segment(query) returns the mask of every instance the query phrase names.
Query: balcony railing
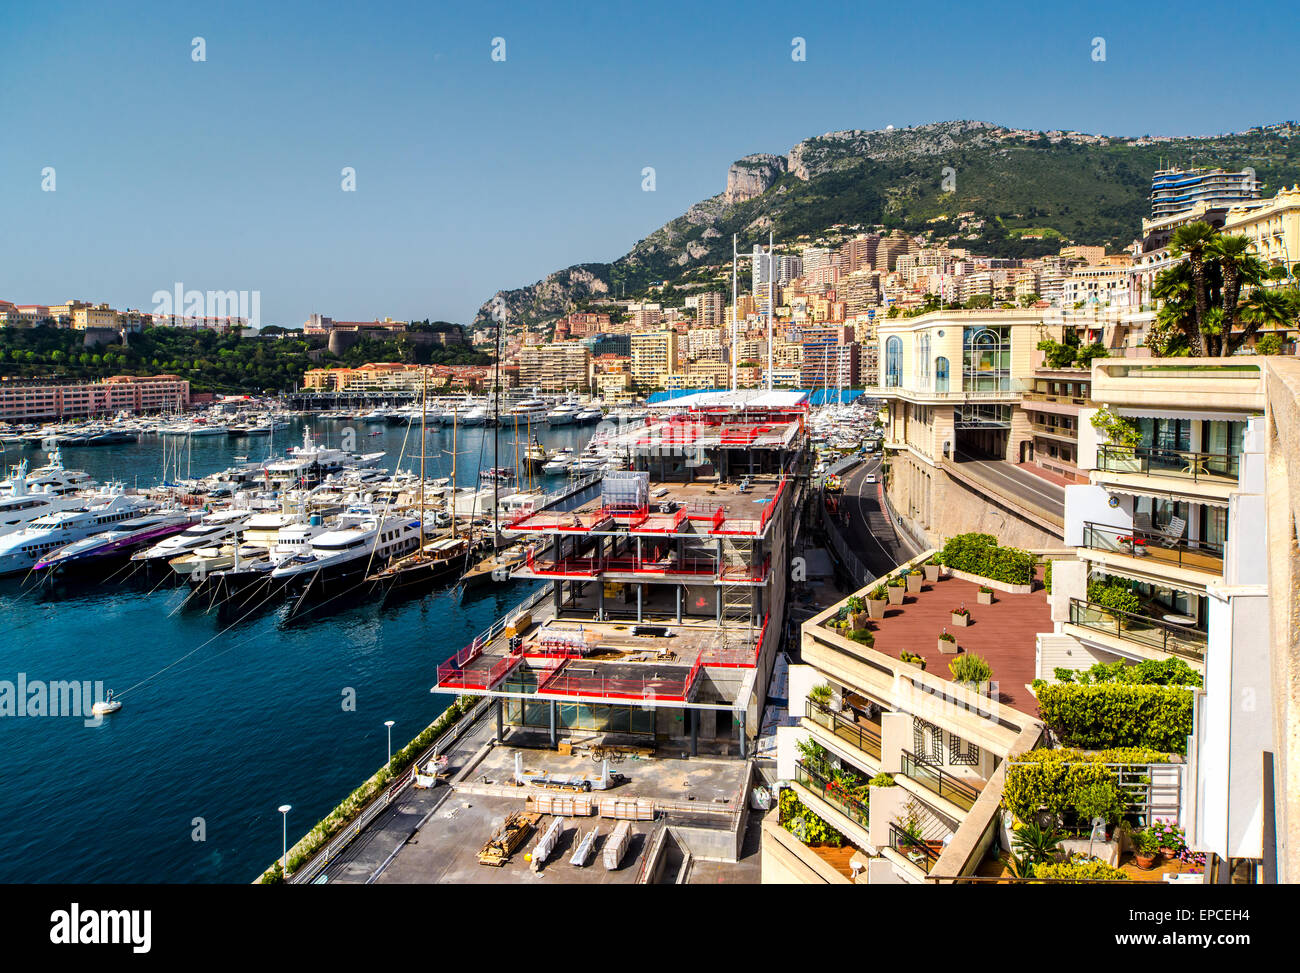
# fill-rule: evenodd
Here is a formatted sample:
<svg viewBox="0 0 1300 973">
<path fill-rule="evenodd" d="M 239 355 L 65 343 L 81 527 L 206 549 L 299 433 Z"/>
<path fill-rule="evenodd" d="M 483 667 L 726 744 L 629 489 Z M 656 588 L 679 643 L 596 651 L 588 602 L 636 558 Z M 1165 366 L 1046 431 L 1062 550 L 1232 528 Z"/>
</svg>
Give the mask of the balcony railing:
<svg viewBox="0 0 1300 973">
<path fill-rule="evenodd" d="M 1187 625 L 1182 625 L 1107 607 L 1078 599 L 1070 599 L 1070 623 L 1076 625 L 1203 663 L 1208 640 L 1206 632 Z"/>
<path fill-rule="evenodd" d="M 902 756 L 903 774 L 935 793 L 968 811 L 979 797 L 980 789 L 967 782 L 944 771 L 940 768 L 928 763 L 909 751 L 903 749 Z"/>
<path fill-rule="evenodd" d="M 838 784 L 827 776 L 800 760 L 796 765 L 795 780 L 864 828 L 869 827 L 869 807 L 866 801 L 851 796 Z"/>
<path fill-rule="evenodd" d="M 897 825 L 891 824 L 889 828 L 889 837 L 891 846 L 905 856 L 910 861 L 928 875 L 940 857 L 941 851 L 935 848 L 927 841 L 914 839 L 905 835 Z"/>
<path fill-rule="evenodd" d="M 812 700 L 806 700 L 805 717 L 823 727 L 860 751 L 868 754 L 878 760 L 881 755 L 881 739 L 879 733 L 863 726 L 854 720 L 846 717 Z"/>
<path fill-rule="evenodd" d="M 1083 535 L 1083 546 L 1091 550 L 1120 554 L 1137 558 L 1146 558 L 1158 563 L 1223 576 L 1224 550 L 1222 546 L 1202 541 L 1193 542 L 1181 539 L 1175 539 L 1164 533 L 1119 528 L 1085 521 Z"/>
<path fill-rule="evenodd" d="M 1235 454 L 1176 450 L 1152 447 L 1126 447 L 1106 444 L 1098 447 L 1097 458 L 1098 469 L 1111 472 L 1178 477 L 1189 479 L 1195 482 L 1234 482 L 1238 481 L 1240 456 Z"/>
</svg>

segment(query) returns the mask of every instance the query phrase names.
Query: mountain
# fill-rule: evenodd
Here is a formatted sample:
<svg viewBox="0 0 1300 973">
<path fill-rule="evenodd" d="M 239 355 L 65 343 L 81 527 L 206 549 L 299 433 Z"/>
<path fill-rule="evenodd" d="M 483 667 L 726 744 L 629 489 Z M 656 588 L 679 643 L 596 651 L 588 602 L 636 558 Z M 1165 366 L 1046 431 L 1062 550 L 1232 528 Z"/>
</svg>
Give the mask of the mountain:
<svg viewBox="0 0 1300 973">
<path fill-rule="evenodd" d="M 724 189 L 649 235 L 613 263 L 588 263 L 561 269 L 532 285 L 499 292 L 481 306 L 474 323 L 488 322 L 498 299 L 505 302 L 509 321 L 533 326 L 610 295 L 637 296 L 658 280 L 680 285 L 713 281 L 719 264 L 730 261 L 733 231 L 747 250 L 772 230 L 779 244 L 817 237 L 833 226 L 881 226 L 916 233 L 927 230 L 955 245 L 993 256 L 1030 257 L 1053 252 L 1069 242 L 1122 248 L 1140 234 L 1141 219 L 1150 215 L 1150 182 L 1156 169 L 1173 166 L 1254 167 L 1265 196 L 1300 180 L 1300 125 L 1288 122 L 1233 134 L 1204 137 L 1118 137 L 1011 129 L 981 121 L 951 121 L 901 129 L 834 132 L 804 140 L 783 156 L 763 153 L 746 156 L 729 166 Z"/>
</svg>

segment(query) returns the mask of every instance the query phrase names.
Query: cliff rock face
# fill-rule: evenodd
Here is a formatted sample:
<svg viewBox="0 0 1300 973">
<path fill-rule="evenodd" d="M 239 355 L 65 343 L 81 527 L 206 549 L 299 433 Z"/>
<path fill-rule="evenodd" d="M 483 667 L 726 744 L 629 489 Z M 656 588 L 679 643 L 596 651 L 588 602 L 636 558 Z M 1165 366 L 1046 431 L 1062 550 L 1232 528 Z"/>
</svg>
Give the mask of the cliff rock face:
<svg viewBox="0 0 1300 973">
<path fill-rule="evenodd" d="M 760 153 L 747 156 L 733 163 L 728 169 L 726 189 L 722 199 L 729 204 L 739 203 L 760 195 L 773 185 L 787 170 L 787 157 L 777 155 Z"/>
</svg>

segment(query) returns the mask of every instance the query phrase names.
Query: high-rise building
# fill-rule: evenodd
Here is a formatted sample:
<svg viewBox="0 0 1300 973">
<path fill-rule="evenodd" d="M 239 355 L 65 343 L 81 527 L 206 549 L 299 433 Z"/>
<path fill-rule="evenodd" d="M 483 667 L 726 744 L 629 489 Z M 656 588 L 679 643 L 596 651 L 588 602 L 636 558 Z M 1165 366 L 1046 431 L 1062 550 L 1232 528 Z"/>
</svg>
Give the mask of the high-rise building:
<svg viewBox="0 0 1300 973">
<path fill-rule="evenodd" d="M 666 377 L 676 371 L 679 335 L 673 330 L 638 331 L 631 334 L 630 345 L 631 373 L 637 384 L 643 387 L 661 387 Z"/>
<path fill-rule="evenodd" d="M 699 327 L 720 327 L 724 322 L 724 312 L 725 302 L 723 294 L 719 292 L 708 292 L 697 295 L 696 300 L 696 322 Z"/>
<path fill-rule="evenodd" d="M 537 388 L 544 391 L 563 391 L 573 389 L 585 389 L 590 385 L 591 363 L 591 350 L 580 342 L 572 341 L 524 347 L 519 351 L 519 382 L 521 386 Z"/>
<path fill-rule="evenodd" d="M 1230 172 L 1220 169 L 1161 169 L 1153 175 L 1151 198 L 1153 220 L 1177 215 L 1201 202 L 1209 209 L 1225 209 L 1242 202 L 1258 198 L 1260 185 L 1252 170 Z"/>
</svg>

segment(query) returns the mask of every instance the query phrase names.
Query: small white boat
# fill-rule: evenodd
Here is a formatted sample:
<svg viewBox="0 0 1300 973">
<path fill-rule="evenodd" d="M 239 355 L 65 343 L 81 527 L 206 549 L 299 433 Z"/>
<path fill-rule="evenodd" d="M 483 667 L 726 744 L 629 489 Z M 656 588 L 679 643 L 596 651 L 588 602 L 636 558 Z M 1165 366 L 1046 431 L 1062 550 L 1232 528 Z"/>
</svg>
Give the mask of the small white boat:
<svg viewBox="0 0 1300 973">
<path fill-rule="evenodd" d="M 91 711 L 93 716 L 101 716 L 110 714 L 116 712 L 121 709 L 122 705 L 121 700 L 113 700 L 113 692 L 110 689 L 105 700 L 94 703 Z"/>
</svg>

